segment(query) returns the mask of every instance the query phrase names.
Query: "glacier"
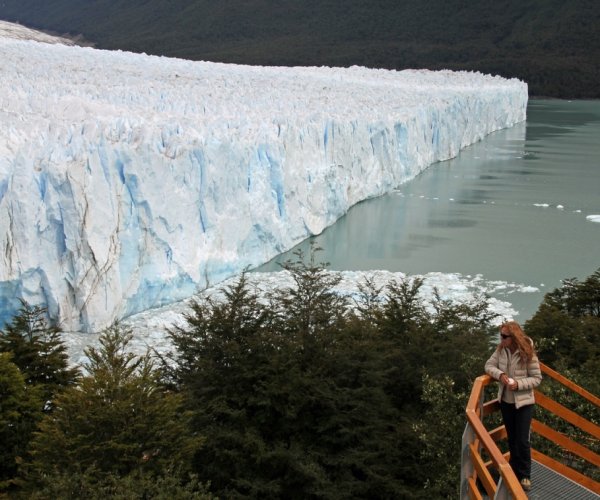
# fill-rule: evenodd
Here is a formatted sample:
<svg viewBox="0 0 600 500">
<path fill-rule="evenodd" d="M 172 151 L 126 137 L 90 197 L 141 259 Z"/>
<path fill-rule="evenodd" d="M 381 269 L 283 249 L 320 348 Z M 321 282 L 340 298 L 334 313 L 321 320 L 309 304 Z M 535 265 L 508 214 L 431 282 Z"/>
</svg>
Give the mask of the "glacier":
<svg viewBox="0 0 600 500">
<path fill-rule="evenodd" d="M 423 282 L 419 292 L 419 298 L 430 313 L 434 313 L 433 301 L 436 296 L 457 305 L 461 304 L 474 305 L 481 296 L 488 296 L 488 312 L 497 315 L 490 323 L 499 326 L 502 322 L 514 319 L 514 315 L 518 313 L 507 299 L 514 293 L 533 293 L 540 289 L 521 283 L 487 280 L 481 275 L 464 275 L 457 273 L 430 272 L 424 275 L 408 275 L 404 273 L 381 270 L 359 271 L 332 271 L 326 270 L 326 274 L 337 277 L 341 280 L 331 288 L 333 292 L 349 300 L 349 309 L 353 309 L 361 297 L 360 285 L 368 280 L 377 288 L 382 290 L 382 297 L 385 301 L 387 285 L 393 281 L 410 283 L 420 278 Z M 218 303 L 225 299 L 224 290 L 237 284 L 240 276 L 234 276 L 189 298 L 175 303 L 134 314 L 119 323 L 133 335 L 127 351 L 139 356 L 149 353 L 167 358 L 174 348 L 168 333 L 169 328 L 187 326 L 186 316 L 190 314 L 192 302 L 209 299 Z M 249 288 L 263 304 L 268 303 L 268 295 L 275 290 L 283 291 L 295 288 L 296 284 L 289 272 L 284 270 L 276 272 L 249 272 L 245 277 Z M 83 366 L 90 362 L 85 350 L 91 347 L 99 348 L 99 333 L 64 332 L 62 338 L 72 365 Z"/>
<path fill-rule="evenodd" d="M 192 61 L 18 39 L 0 30 L 0 248 L 0 325 L 11 317 L 23 301 L 43 305 L 65 331 L 93 332 L 130 315 L 178 301 L 240 272 L 244 268 L 257 266 L 329 226 L 360 201 L 390 192 L 435 162 L 455 157 L 461 149 L 490 133 L 525 120 L 528 95 L 526 82 L 471 72 L 312 67 L 256 67 Z"/>
</svg>

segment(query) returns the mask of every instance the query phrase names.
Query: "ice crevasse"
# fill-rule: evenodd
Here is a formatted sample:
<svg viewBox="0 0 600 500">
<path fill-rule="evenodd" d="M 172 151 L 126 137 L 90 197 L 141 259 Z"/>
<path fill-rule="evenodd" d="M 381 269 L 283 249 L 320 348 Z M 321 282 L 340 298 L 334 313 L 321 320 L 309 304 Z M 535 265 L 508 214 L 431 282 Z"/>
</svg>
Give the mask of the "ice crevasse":
<svg viewBox="0 0 600 500">
<path fill-rule="evenodd" d="M 0 324 L 7 320 L 19 306 L 19 299 L 44 306 L 66 331 L 97 331 L 119 318 L 184 298 L 249 266 L 259 265 L 333 223 L 357 202 L 389 192 L 437 161 L 455 157 L 462 148 L 493 132 L 526 119 L 527 85 L 521 81 L 468 72 L 394 71 L 361 68 L 256 67 L 192 61 L 0 38 Z"/>
</svg>

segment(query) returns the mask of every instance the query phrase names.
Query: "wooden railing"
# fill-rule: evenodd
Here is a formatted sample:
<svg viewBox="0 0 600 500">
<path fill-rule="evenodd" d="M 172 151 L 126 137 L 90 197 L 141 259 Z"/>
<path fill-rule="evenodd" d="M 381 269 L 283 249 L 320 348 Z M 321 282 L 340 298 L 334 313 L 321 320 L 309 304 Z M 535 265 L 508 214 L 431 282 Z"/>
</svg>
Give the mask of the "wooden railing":
<svg viewBox="0 0 600 500">
<path fill-rule="evenodd" d="M 484 424 L 484 418 L 500 410 L 498 399 L 485 401 L 485 387 L 495 381 L 487 375 L 482 375 L 475 380 L 466 409 L 467 425 L 463 436 L 461 472 L 461 499 L 483 499 L 482 488 L 490 499 L 507 499 L 526 500 L 527 497 L 511 468 L 507 459 L 496 443 L 507 436 L 503 425 L 489 431 Z M 583 459 L 596 467 L 600 467 L 600 456 L 585 445 L 577 442 L 534 418 L 532 424 L 532 431 L 554 443 L 564 450 Z M 593 442 L 600 442 L 600 427 L 560 404 L 541 392 L 535 390 L 536 404 L 588 434 Z M 560 461 L 532 448 L 532 458 L 547 467 L 600 495 L 600 483 L 568 466 Z M 600 399 L 542 363 L 541 368 L 544 374 L 585 399 L 597 408 L 600 408 Z"/>
</svg>

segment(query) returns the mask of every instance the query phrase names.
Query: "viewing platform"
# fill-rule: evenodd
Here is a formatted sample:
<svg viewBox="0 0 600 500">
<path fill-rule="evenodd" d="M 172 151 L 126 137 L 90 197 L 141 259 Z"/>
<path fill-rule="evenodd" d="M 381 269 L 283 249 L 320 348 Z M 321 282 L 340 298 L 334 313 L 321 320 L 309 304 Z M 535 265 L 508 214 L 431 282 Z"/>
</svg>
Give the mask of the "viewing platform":
<svg viewBox="0 0 600 500">
<path fill-rule="evenodd" d="M 532 424 L 532 489 L 528 492 L 524 491 L 508 463 L 509 454 L 500 449 L 505 447 L 506 431 L 499 415 L 499 403 L 497 399 L 486 400 L 487 393 L 486 389 L 494 380 L 488 375 L 479 376 L 475 381 L 466 410 L 467 422 L 462 442 L 461 473 L 461 499 L 486 499 L 593 500 L 600 499 L 600 454 L 600 427 L 564 404 L 576 401 L 578 408 L 586 407 L 585 413 L 597 414 L 600 404 L 600 399 L 542 363 L 542 371 L 546 378 L 541 386 L 545 392 L 535 390 L 537 409 Z"/>
</svg>

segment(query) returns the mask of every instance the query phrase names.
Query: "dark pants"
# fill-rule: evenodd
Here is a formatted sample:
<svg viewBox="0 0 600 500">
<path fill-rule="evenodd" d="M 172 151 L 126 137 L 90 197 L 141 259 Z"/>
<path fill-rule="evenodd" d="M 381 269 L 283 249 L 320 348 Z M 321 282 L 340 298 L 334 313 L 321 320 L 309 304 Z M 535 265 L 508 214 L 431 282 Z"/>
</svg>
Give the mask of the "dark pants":
<svg viewBox="0 0 600 500">
<path fill-rule="evenodd" d="M 515 474 L 519 480 L 531 477 L 530 427 L 533 413 L 534 405 L 529 405 L 516 409 L 515 405 L 502 401 L 500 406 L 502 415 L 508 438 L 510 457 L 509 462 Z"/>
</svg>

